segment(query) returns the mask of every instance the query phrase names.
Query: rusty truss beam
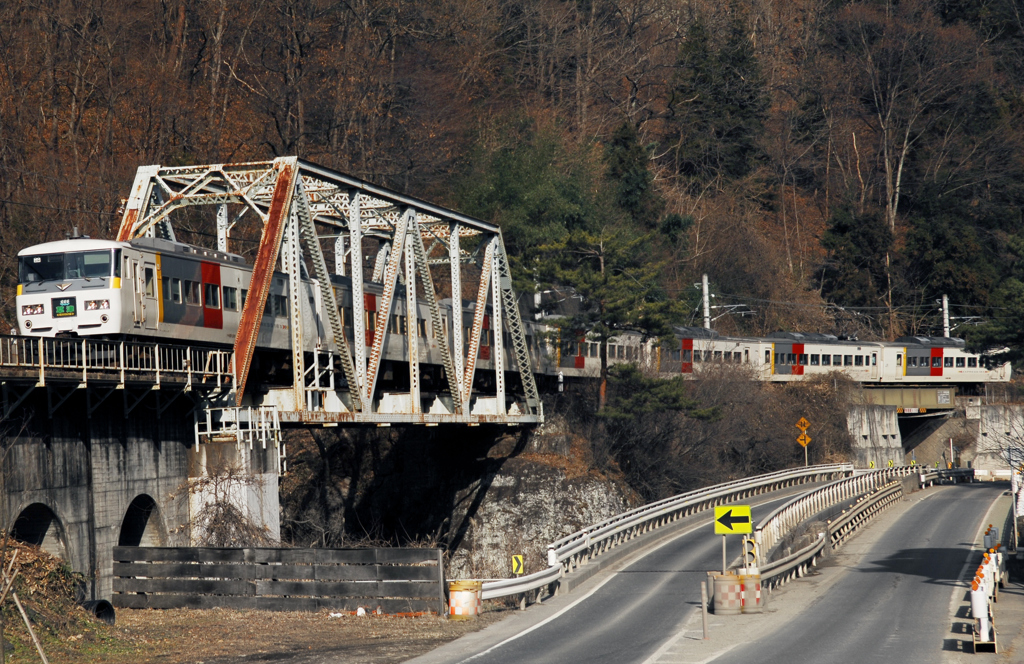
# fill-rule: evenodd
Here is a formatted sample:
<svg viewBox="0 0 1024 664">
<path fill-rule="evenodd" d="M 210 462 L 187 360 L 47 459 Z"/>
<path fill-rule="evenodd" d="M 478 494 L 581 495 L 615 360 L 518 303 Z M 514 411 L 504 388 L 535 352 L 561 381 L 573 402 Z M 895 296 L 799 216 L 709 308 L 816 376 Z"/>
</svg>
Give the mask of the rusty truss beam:
<svg viewBox="0 0 1024 664">
<path fill-rule="evenodd" d="M 188 214 L 188 229 L 196 229 L 195 208 L 214 206 L 217 249 L 230 252 L 231 235 L 261 238 L 235 341 L 236 404 L 277 406 L 285 422 L 393 424 L 490 423 L 525 424 L 542 421 L 542 410 L 531 368 L 526 334 L 511 287 L 501 230 L 494 225 L 291 156 L 270 161 L 176 167 L 139 167 L 117 236 L 122 242 L 145 236 L 175 239 L 175 221 Z M 252 389 L 251 366 L 258 347 L 261 323 L 275 271 L 287 275 L 290 288 L 288 320 L 292 385 L 287 389 Z M 506 371 L 519 372 L 523 393 L 506 395 Z M 323 241 L 334 253 L 335 286 L 330 289 Z M 463 285 L 478 296 L 463 312 Z M 462 321 L 472 320 L 465 343 Z"/>
</svg>

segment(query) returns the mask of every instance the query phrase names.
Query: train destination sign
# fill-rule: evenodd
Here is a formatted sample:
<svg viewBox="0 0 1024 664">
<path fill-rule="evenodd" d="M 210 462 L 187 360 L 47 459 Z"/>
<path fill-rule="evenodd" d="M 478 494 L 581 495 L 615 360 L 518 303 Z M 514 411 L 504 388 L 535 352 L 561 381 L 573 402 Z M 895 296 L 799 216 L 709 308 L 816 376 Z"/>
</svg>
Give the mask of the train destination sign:
<svg viewBox="0 0 1024 664">
<path fill-rule="evenodd" d="M 748 534 L 752 532 L 752 526 L 751 507 L 748 505 L 731 505 L 733 506 L 715 507 L 715 534 L 720 534 L 724 535 L 733 534 Z"/>
<path fill-rule="evenodd" d="M 72 317 L 77 315 L 76 302 L 76 298 L 73 297 L 52 298 L 53 316 L 58 318 L 63 317 Z"/>
</svg>

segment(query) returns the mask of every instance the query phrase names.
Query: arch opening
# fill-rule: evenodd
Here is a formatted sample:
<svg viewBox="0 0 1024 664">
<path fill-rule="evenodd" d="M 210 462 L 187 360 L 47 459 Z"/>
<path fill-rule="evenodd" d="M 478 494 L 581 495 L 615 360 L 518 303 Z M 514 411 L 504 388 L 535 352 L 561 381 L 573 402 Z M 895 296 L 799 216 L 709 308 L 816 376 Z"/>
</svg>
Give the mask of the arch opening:
<svg viewBox="0 0 1024 664">
<path fill-rule="evenodd" d="M 141 494 L 134 499 L 127 509 L 121 525 L 118 542 L 118 546 L 139 546 L 148 547 L 165 545 L 165 537 L 161 527 L 158 507 L 153 498 L 145 494 Z"/>
<path fill-rule="evenodd" d="M 11 529 L 11 535 L 15 540 L 39 547 L 51 555 L 68 560 L 66 538 L 63 525 L 60 520 L 50 508 L 41 503 L 34 503 L 25 508 L 16 519 Z"/>
</svg>

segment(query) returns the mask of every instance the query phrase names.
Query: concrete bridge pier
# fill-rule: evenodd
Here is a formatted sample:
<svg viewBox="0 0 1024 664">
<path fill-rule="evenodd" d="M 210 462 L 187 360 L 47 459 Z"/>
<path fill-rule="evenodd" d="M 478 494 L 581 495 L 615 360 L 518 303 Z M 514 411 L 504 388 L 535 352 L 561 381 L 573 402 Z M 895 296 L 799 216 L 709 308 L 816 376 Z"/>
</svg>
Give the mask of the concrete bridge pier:
<svg viewBox="0 0 1024 664">
<path fill-rule="evenodd" d="M 196 481 L 225 464 L 212 464 L 211 457 L 228 463 L 256 479 L 229 491 L 229 497 L 274 540 L 279 538 L 277 486 L 277 449 L 218 444 L 212 454 L 207 445 L 196 446 L 190 399 L 181 397 L 158 417 L 155 398 L 149 396 L 126 416 L 118 399 L 110 399 L 87 416 L 86 389 L 68 399 L 52 418 L 46 416 L 47 402 L 44 389 L 26 399 L 26 407 L 0 425 L 3 442 L 0 518 L 16 539 L 39 545 L 87 577 L 87 594 L 94 599 L 110 599 L 113 546 L 189 546 L 195 539 L 192 518 L 212 498 L 201 488 L 210 484 Z"/>
</svg>

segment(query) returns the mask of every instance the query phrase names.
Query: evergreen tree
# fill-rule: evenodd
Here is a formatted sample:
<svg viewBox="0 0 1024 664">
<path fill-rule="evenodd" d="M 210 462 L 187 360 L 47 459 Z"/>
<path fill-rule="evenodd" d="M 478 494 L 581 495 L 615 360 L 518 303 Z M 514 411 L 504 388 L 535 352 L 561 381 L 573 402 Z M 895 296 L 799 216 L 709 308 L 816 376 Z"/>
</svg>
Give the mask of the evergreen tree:
<svg viewBox="0 0 1024 664">
<path fill-rule="evenodd" d="M 819 274 L 823 296 L 843 306 L 877 306 L 884 303 L 884 294 L 888 286 L 885 259 L 893 244 L 893 236 L 883 217 L 878 212 L 857 214 L 851 206 L 842 206 L 834 213 L 822 238 L 822 245 L 828 252 L 828 257 Z"/>
<path fill-rule="evenodd" d="M 646 150 L 640 145 L 636 129 L 632 122 L 626 121 L 616 129 L 605 150 L 605 157 L 608 165 L 607 176 L 615 188 L 615 202 L 618 208 L 630 216 L 634 222 L 648 228 L 655 228 L 666 204 L 654 187 L 654 177 L 648 166 L 649 158 Z"/>
<path fill-rule="evenodd" d="M 763 155 L 759 142 L 763 134 L 769 103 L 759 65 L 741 21 L 732 22 L 724 43 L 717 47 L 704 23 L 698 20 L 691 25 L 676 62 L 677 71 L 669 104 L 671 129 L 668 136 L 678 171 L 703 184 L 717 178 L 737 179 L 748 175 Z"/>
</svg>

